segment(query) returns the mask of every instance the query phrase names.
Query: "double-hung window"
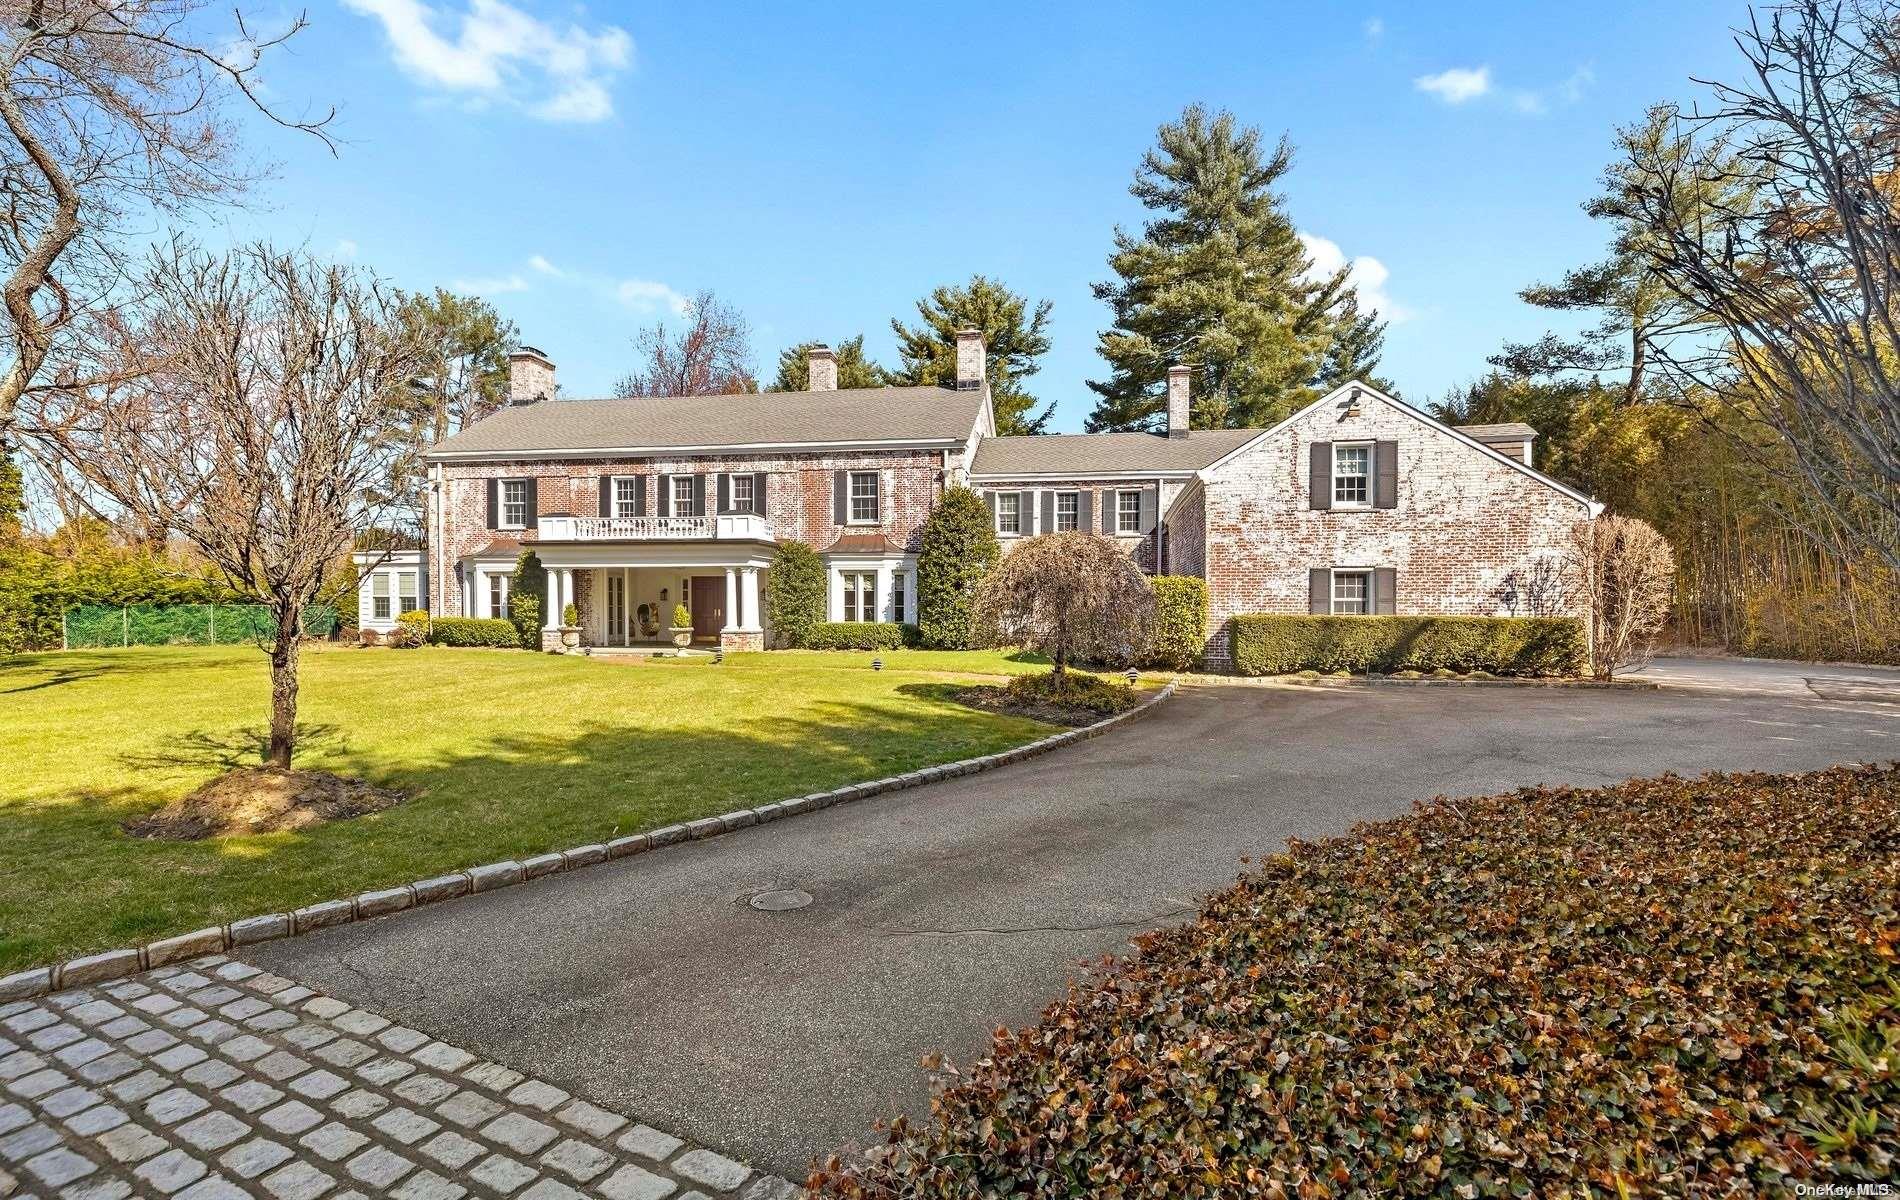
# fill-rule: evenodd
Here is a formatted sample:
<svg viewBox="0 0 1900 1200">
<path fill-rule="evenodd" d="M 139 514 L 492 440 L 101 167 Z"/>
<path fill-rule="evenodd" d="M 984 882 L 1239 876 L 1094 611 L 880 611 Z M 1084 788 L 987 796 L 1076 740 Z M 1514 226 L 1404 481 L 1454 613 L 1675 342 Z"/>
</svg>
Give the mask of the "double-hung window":
<svg viewBox="0 0 1900 1200">
<path fill-rule="evenodd" d="M 995 495 L 996 503 L 997 533 L 1004 535 L 1020 535 L 1022 530 L 1021 492 L 1001 492 Z"/>
<path fill-rule="evenodd" d="M 1371 577 L 1368 571 L 1333 571 L 1331 578 L 1331 612 L 1336 615 L 1363 615 L 1371 612 Z"/>
<path fill-rule="evenodd" d="M 1058 492 L 1054 498 L 1055 531 L 1073 531 L 1079 528 L 1079 493 L 1071 492 Z"/>
<path fill-rule="evenodd" d="M 748 513 L 756 512 L 754 501 L 754 485 L 755 477 L 751 474 L 738 474 L 730 476 L 730 507 L 732 511 Z"/>
<path fill-rule="evenodd" d="M 893 573 L 892 620 L 900 624 L 907 620 L 906 607 L 906 589 L 907 573 L 900 569 Z"/>
<path fill-rule="evenodd" d="M 689 516 L 693 514 L 695 477 L 688 475 L 676 475 L 671 477 L 672 502 L 671 516 Z"/>
<path fill-rule="evenodd" d="M 614 509 L 613 514 L 616 519 L 630 519 L 637 516 L 639 490 L 644 484 L 644 479 L 637 477 L 616 477 L 613 486 Z"/>
<path fill-rule="evenodd" d="M 487 575 L 489 615 L 496 618 L 506 619 L 510 618 L 509 603 L 509 576 L 498 574 Z"/>
<path fill-rule="evenodd" d="M 372 615 L 375 620 L 389 620 L 392 614 L 391 572 L 379 570 L 373 573 L 371 579 Z"/>
<path fill-rule="evenodd" d="M 523 478 L 500 481 L 500 527 L 507 529 L 521 529 L 527 527 L 528 481 Z"/>
<path fill-rule="evenodd" d="M 849 519 L 851 523 L 876 523 L 879 519 L 879 499 L 878 476 L 877 472 L 851 472 L 849 478 Z"/>
<path fill-rule="evenodd" d="M 398 593 L 398 612 L 404 613 L 416 610 L 419 606 L 418 575 L 416 571 L 400 571 L 395 573 Z"/>
<path fill-rule="evenodd" d="M 1115 527 L 1116 533 L 1122 535 L 1141 534 L 1141 492 L 1131 490 L 1124 490 L 1116 492 L 1116 506 Z"/>
<path fill-rule="evenodd" d="M 1365 444 L 1336 444 L 1334 448 L 1333 483 L 1333 508 L 1369 507 L 1371 501 L 1370 480 L 1372 446 Z"/>
<path fill-rule="evenodd" d="M 842 573 L 843 595 L 843 620 L 847 622 L 870 622 L 876 620 L 877 592 L 877 572 L 846 571 Z"/>
</svg>

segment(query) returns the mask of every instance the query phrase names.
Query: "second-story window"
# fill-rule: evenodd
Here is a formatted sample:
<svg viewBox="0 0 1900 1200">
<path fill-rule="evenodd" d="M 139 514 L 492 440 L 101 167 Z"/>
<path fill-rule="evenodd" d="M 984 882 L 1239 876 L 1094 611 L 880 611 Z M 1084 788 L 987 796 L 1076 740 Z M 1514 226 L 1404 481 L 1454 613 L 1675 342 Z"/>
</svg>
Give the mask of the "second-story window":
<svg viewBox="0 0 1900 1200">
<path fill-rule="evenodd" d="M 1363 444 L 1357 445 L 1338 444 L 1334 448 L 1333 505 L 1337 508 L 1366 507 L 1370 499 L 1371 447 Z"/>
<path fill-rule="evenodd" d="M 736 512 L 745 512 L 749 513 L 758 511 L 754 504 L 754 476 L 749 473 L 730 476 L 730 495 L 731 509 Z"/>
<path fill-rule="evenodd" d="M 1007 535 L 1017 535 L 1022 532 L 1021 509 L 1021 492 L 1012 492 L 996 493 L 997 533 Z"/>
<path fill-rule="evenodd" d="M 876 523 L 879 518 L 878 476 L 876 472 L 853 472 L 850 476 L 850 520 L 854 523 Z"/>
<path fill-rule="evenodd" d="M 500 516 L 502 528 L 519 529 L 527 525 L 528 484 L 526 480 L 503 480 L 500 485 Z"/>
<path fill-rule="evenodd" d="M 644 483 L 644 479 L 631 477 L 617 477 L 614 481 L 614 517 L 621 519 L 629 519 L 637 516 L 638 502 L 638 490 Z"/>
<path fill-rule="evenodd" d="M 694 502 L 694 477 L 687 475 L 676 475 L 671 477 L 672 499 L 671 516 L 689 516 L 693 514 Z"/>
</svg>

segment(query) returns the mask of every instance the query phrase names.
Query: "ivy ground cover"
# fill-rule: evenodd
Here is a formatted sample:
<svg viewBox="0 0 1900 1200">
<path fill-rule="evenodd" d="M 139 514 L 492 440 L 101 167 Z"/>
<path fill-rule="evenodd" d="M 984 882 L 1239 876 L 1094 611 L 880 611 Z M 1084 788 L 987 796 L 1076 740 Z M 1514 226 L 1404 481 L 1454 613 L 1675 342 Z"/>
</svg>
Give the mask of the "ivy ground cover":
<svg viewBox="0 0 1900 1200">
<path fill-rule="evenodd" d="M 1208 900 L 1195 923 L 1143 937 L 1136 951 L 1049 1008 L 1036 1028 L 997 1032 L 991 1051 L 938 1093 L 928 1119 L 894 1122 L 885 1145 L 814 1173 L 820 1196 L 1023 1197 L 1723 1196 L 1794 1193 L 1800 1183 L 1883 1183 L 1900 1178 L 1900 913 L 1900 765 L 1781 776 L 1746 774 L 1640 780 L 1601 790 L 1546 789 L 1436 803 L 1336 840 L 1293 844 Z"/>
</svg>

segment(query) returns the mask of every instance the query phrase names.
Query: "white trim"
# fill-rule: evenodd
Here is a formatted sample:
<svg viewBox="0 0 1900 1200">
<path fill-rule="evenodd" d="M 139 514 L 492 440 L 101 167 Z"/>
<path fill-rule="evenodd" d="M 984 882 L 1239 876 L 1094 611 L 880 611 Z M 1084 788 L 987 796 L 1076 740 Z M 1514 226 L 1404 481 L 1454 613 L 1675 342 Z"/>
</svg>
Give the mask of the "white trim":
<svg viewBox="0 0 1900 1200">
<path fill-rule="evenodd" d="M 1377 443 L 1372 439 L 1331 442 L 1333 459 L 1328 471 L 1333 493 L 1329 498 L 1329 511 L 1367 511 L 1376 507 Z M 1365 499 L 1358 501 L 1340 501 L 1339 496 L 1339 454 L 1342 449 L 1360 449 L 1366 451 L 1365 473 L 1358 478 L 1363 479 L 1365 487 Z"/>
<path fill-rule="evenodd" d="M 709 456 L 748 453 L 875 450 L 936 449 L 954 448 L 966 444 L 967 438 L 944 438 L 766 443 L 702 444 L 675 446 L 630 446 L 587 448 L 549 448 L 467 451 L 432 451 L 423 456 L 429 462 L 500 462 L 627 457 L 666 459 L 681 456 Z"/>
<path fill-rule="evenodd" d="M 1364 395 L 1378 400 L 1409 417 L 1519 471 L 1584 506 L 1592 518 L 1602 513 L 1604 505 L 1590 497 L 1509 456 L 1493 449 L 1422 411 L 1402 402 L 1363 382 L 1355 381 L 1343 384 L 1222 456 L 1198 473 L 1203 479 L 1238 456 L 1258 446 L 1267 439 L 1299 421 L 1312 411 L 1358 388 Z"/>
<path fill-rule="evenodd" d="M 847 526 L 874 527 L 882 523 L 882 504 L 885 489 L 881 471 L 877 469 L 846 469 L 845 509 Z M 856 506 L 855 479 L 868 475 L 873 481 L 873 491 L 870 497 L 873 503 L 873 515 L 867 518 L 861 518 L 854 515 Z"/>
<path fill-rule="evenodd" d="M 1368 567 L 1346 566 L 1329 568 L 1328 593 L 1328 610 L 1326 615 L 1376 615 L 1376 568 Z M 1342 613 L 1337 611 L 1337 577 L 1343 574 L 1363 576 L 1365 582 L 1364 607 L 1359 613 Z"/>
<path fill-rule="evenodd" d="M 988 493 L 996 499 L 993 514 L 993 531 L 999 539 L 1016 539 L 1031 535 L 1026 532 L 1021 500 L 1023 493 L 1021 489 L 1001 489 Z M 1002 515 L 1002 499 L 1005 495 L 1013 497 L 1017 500 L 1016 527 L 1014 531 L 1005 530 L 1001 525 Z"/>
<path fill-rule="evenodd" d="M 970 475 L 972 485 L 1000 486 L 1015 480 L 1026 484 L 1101 481 L 1111 482 L 1161 480 L 1187 480 L 1199 477 L 1200 472 L 1192 469 L 1168 469 L 1136 471 L 1096 471 L 987 473 Z"/>
<path fill-rule="evenodd" d="M 1081 521 L 1080 497 L 1084 489 L 1071 488 L 1067 489 L 1048 489 L 1052 497 L 1051 514 L 1054 525 L 1048 532 L 1062 532 L 1061 519 L 1063 515 L 1060 508 L 1060 502 L 1063 497 L 1073 497 L 1075 501 L 1074 524 L 1070 531 L 1084 531 Z"/>
<path fill-rule="evenodd" d="M 1120 537 L 1140 537 L 1145 536 L 1140 529 L 1140 494 L 1147 489 L 1137 488 L 1119 488 L 1108 490 L 1107 495 L 1113 498 L 1113 533 L 1109 536 Z M 1135 528 L 1131 530 L 1123 530 L 1121 522 L 1121 511 L 1120 498 L 1125 495 L 1133 495 L 1138 499 L 1135 511 Z"/>
<path fill-rule="evenodd" d="M 495 518 L 497 530 L 520 531 L 528 529 L 529 506 L 536 501 L 529 486 L 531 477 L 497 477 L 497 485 Z M 520 523 L 510 524 L 507 518 L 508 503 L 507 488 L 512 482 L 522 485 L 522 502 L 523 518 Z"/>
</svg>

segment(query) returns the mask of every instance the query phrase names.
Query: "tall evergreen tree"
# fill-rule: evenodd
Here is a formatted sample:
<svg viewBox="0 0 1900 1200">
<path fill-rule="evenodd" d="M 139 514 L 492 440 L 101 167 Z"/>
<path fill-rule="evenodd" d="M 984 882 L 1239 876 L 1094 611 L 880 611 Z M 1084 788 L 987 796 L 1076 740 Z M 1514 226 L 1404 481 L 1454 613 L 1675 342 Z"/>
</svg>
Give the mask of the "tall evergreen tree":
<svg viewBox="0 0 1900 1200">
<path fill-rule="evenodd" d="M 837 368 L 837 386 L 841 389 L 889 387 L 892 374 L 868 356 L 864 349 L 864 334 L 836 343 L 834 351 Z M 780 352 L 776 377 L 765 390 L 775 392 L 805 391 L 808 385 L 808 352 L 820 342 L 806 341 L 786 348 Z"/>
<path fill-rule="evenodd" d="M 1113 310 L 1114 326 L 1100 335 L 1099 350 L 1111 368 L 1110 379 L 1088 383 L 1099 399 L 1087 422 L 1091 430 L 1152 429 L 1164 419 L 1166 371 L 1178 362 L 1196 369 L 1192 424 L 1198 427 L 1246 427 L 1270 424 L 1344 379 L 1370 376 L 1377 366 L 1385 325 L 1375 314 L 1363 313 L 1345 267 L 1324 280 L 1311 278 L 1312 263 L 1274 187 L 1291 165 L 1293 149 L 1284 139 L 1268 152 L 1256 128 L 1237 126 L 1232 114 L 1192 105 L 1176 121 L 1162 126 L 1136 173 L 1130 192 L 1153 213 L 1138 237 L 1118 228 L 1109 263 L 1117 278 L 1092 289 Z"/>
<path fill-rule="evenodd" d="M 1053 412 L 1053 402 L 1035 413 L 1039 400 L 1024 389 L 1021 382 L 1041 369 L 1037 360 L 1051 348 L 1045 329 L 1053 302 L 1044 299 L 1033 305 L 998 281 L 976 274 L 966 286 L 941 286 L 915 304 L 922 323 L 914 329 L 893 318 L 891 326 L 898 339 L 901 363 L 894 382 L 912 385 L 953 382 L 956 377 L 956 331 L 971 327 L 983 331 L 988 358 L 987 370 L 997 431 L 1001 436 L 1042 433 Z"/>
</svg>

